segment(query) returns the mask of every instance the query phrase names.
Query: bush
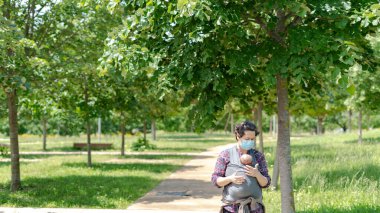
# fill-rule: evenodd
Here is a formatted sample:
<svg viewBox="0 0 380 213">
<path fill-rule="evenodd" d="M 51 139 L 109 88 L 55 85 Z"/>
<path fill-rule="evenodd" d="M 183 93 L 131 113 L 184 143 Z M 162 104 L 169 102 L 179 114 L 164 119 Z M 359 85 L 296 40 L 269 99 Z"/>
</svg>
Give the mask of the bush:
<svg viewBox="0 0 380 213">
<path fill-rule="evenodd" d="M 2 146 L 0 143 L 0 156 L 4 156 L 3 157 L 7 156 L 9 152 L 9 148 L 6 146 Z"/>
<path fill-rule="evenodd" d="M 152 150 L 157 148 L 156 145 L 150 144 L 149 141 L 143 138 L 139 138 L 137 141 L 137 142 L 132 143 L 131 150 L 133 151 L 137 151 Z"/>
</svg>

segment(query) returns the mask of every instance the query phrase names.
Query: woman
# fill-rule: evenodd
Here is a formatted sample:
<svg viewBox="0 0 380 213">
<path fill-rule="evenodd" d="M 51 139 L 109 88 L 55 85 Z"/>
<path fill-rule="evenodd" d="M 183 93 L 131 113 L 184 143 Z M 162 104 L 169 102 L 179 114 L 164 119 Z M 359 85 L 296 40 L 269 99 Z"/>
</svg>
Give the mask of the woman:
<svg viewBox="0 0 380 213">
<path fill-rule="evenodd" d="M 262 201 L 262 188 L 267 188 L 270 184 L 271 179 L 268 173 L 267 164 L 264 155 L 255 149 L 255 141 L 256 137 L 259 133 L 256 126 L 251 121 L 246 121 L 235 127 L 235 137 L 237 141 L 236 146 L 228 148 L 219 154 L 212 177 L 212 181 L 216 187 L 223 187 L 223 196 L 222 200 L 224 204 L 220 212 L 229 213 L 242 212 L 259 213 L 266 212 Z M 240 157 L 244 154 L 248 154 L 252 156 L 252 163 L 249 165 L 243 165 L 240 160 Z"/>
</svg>

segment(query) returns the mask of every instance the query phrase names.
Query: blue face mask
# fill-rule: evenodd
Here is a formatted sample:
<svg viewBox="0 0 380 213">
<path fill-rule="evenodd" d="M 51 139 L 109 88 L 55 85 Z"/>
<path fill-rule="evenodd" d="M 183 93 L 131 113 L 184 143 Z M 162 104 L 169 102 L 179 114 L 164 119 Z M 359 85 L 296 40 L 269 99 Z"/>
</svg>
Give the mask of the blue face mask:
<svg viewBox="0 0 380 213">
<path fill-rule="evenodd" d="M 255 147 L 255 140 L 241 140 L 241 145 L 240 145 L 242 149 L 247 150 L 248 150 Z"/>
</svg>

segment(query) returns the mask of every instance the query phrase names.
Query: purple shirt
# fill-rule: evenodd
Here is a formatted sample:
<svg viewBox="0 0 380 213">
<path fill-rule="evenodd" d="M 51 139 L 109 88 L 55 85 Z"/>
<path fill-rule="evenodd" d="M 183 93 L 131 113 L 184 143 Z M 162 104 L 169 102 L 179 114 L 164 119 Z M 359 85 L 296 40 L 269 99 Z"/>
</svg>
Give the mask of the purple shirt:
<svg viewBox="0 0 380 213">
<path fill-rule="evenodd" d="M 211 180 L 214 185 L 220 188 L 221 187 L 217 185 L 216 181 L 218 177 L 225 177 L 225 173 L 228 163 L 229 165 L 230 159 L 228 148 L 220 153 L 217 159 L 215 167 Z M 268 173 L 267 164 L 264 155 L 258 151 L 253 149 L 249 150 L 248 149 L 248 154 L 252 155 L 252 152 L 256 160 L 259 165 L 259 170 L 262 175 L 268 179 L 268 183 L 264 186 L 260 186 L 260 187 L 265 188 L 269 187 L 270 183 L 271 183 L 271 179 Z M 238 206 L 236 205 L 228 205 L 230 206 L 225 206 L 225 209 L 233 213 L 237 212 Z M 256 213 L 263 212 L 261 208 L 260 209 L 256 211 L 251 211 Z M 239 157 L 243 154 L 238 149 L 239 153 Z"/>
</svg>

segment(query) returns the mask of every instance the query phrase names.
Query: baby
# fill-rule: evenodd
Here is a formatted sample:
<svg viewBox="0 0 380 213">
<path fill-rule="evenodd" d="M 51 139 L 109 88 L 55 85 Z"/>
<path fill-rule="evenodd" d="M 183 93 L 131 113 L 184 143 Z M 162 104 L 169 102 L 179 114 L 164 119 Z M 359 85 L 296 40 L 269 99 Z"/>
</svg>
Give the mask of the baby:
<svg viewBox="0 0 380 213">
<path fill-rule="evenodd" d="M 248 154 L 242 154 L 240 158 L 240 162 L 244 165 L 251 165 L 252 163 L 252 156 Z"/>
<path fill-rule="evenodd" d="M 232 201 L 241 199 L 245 199 L 253 194 L 257 194 L 257 198 L 261 196 L 261 190 L 256 178 L 251 176 L 246 175 L 245 166 L 249 165 L 253 167 L 253 159 L 251 155 L 247 154 L 242 154 L 236 161 L 231 163 L 226 170 L 226 176 L 235 175 L 244 176 L 245 181 L 243 183 L 239 184 L 232 183 L 226 186 L 223 191 L 225 201 Z M 240 162 L 242 164 L 236 164 Z"/>
</svg>

